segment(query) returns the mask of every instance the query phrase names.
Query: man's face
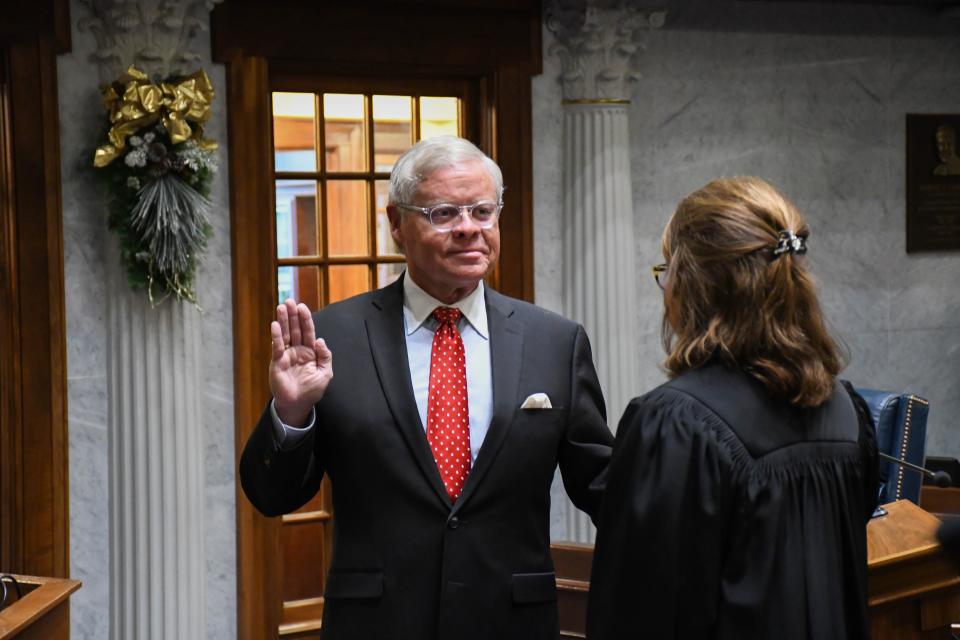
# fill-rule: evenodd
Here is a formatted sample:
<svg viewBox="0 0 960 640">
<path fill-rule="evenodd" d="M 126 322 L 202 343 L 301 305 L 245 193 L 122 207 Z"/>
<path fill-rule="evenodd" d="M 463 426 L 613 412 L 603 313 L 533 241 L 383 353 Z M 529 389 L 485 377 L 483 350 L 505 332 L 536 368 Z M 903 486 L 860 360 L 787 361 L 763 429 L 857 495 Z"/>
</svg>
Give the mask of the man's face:
<svg viewBox="0 0 960 640">
<path fill-rule="evenodd" d="M 389 207 L 392 237 L 405 251 L 408 271 L 415 281 L 426 291 L 444 302 L 456 291 L 460 290 L 461 297 L 470 291 L 493 269 L 499 256 L 500 240 L 498 222 L 488 229 L 479 228 L 467 214 L 461 215 L 457 226 L 450 231 L 437 231 L 426 217 L 418 212 Z M 479 201 L 497 201 L 497 195 L 493 180 L 480 161 L 470 161 L 439 169 L 427 176 L 420 184 L 411 204 L 426 208 L 438 204 L 470 205 Z"/>
</svg>

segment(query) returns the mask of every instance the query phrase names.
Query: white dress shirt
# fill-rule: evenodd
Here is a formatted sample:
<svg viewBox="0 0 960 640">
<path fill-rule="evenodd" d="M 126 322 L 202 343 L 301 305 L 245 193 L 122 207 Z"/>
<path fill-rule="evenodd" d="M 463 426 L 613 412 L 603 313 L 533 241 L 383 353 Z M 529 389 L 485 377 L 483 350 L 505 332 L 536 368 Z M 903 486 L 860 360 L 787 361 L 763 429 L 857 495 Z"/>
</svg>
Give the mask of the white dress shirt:
<svg viewBox="0 0 960 640">
<path fill-rule="evenodd" d="M 463 299 L 451 305 L 445 305 L 431 296 L 415 283 L 408 273 L 403 274 L 403 314 L 409 371 L 422 428 L 425 429 L 429 392 L 429 373 L 433 339 L 438 323 L 431 315 L 438 306 L 450 306 L 459 309 L 463 315 L 458 323 L 465 350 L 471 455 L 471 464 L 475 463 L 477 455 L 488 430 L 492 415 L 492 378 L 489 335 L 483 283 Z M 277 441 L 282 450 L 292 448 L 313 428 L 316 413 L 312 409 L 306 427 L 298 428 L 280 422 L 272 401 L 270 407 Z"/>
</svg>

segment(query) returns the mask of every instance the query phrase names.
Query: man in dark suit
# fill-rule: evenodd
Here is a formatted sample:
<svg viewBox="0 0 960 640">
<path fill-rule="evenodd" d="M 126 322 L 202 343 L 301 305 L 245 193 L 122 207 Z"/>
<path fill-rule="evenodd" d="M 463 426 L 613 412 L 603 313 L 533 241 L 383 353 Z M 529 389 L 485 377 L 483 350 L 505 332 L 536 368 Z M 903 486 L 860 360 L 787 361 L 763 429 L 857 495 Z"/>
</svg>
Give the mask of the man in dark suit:
<svg viewBox="0 0 960 640">
<path fill-rule="evenodd" d="M 326 590 L 322 636 L 324 640 L 394 638 L 453 640 L 479 639 L 556 640 L 558 633 L 555 580 L 549 548 L 550 488 L 558 463 L 568 495 L 579 508 L 596 515 L 612 444 L 588 341 L 582 327 L 549 312 L 485 288 L 482 279 L 492 271 L 499 253 L 498 215 L 502 206 L 502 176 L 496 164 L 468 141 L 447 136 L 419 142 L 398 160 L 391 175 L 389 214 L 392 235 L 405 254 L 408 269 L 395 284 L 329 306 L 312 316 L 306 307 L 289 300 L 277 307 L 277 320 L 271 324 L 273 352 L 269 379 L 274 398 L 248 441 L 240 463 L 241 483 L 248 498 L 264 514 L 274 516 L 296 510 L 315 494 L 325 473 L 331 478 L 335 516 L 333 554 Z"/>
</svg>

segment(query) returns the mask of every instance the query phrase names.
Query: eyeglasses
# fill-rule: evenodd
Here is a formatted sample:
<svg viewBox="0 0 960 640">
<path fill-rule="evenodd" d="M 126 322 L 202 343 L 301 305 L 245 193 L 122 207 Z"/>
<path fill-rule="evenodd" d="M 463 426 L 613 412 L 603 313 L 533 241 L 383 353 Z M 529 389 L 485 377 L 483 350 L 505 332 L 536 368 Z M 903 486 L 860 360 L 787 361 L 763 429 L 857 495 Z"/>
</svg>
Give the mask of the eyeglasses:
<svg viewBox="0 0 960 640">
<path fill-rule="evenodd" d="M 665 290 L 667 280 L 668 264 L 662 263 L 653 266 L 651 269 L 653 276 L 658 286 L 663 290 Z"/>
<path fill-rule="evenodd" d="M 503 202 L 481 201 L 470 205 L 456 205 L 443 203 L 427 207 L 423 207 L 402 203 L 396 203 L 397 207 L 403 208 L 419 212 L 426 217 L 434 228 L 439 231 L 447 232 L 451 231 L 459 225 L 463 212 L 467 213 L 474 224 L 483 229 L 490 229 L 496 224 L 500 212 L 503 206 Z"/>
</svg>

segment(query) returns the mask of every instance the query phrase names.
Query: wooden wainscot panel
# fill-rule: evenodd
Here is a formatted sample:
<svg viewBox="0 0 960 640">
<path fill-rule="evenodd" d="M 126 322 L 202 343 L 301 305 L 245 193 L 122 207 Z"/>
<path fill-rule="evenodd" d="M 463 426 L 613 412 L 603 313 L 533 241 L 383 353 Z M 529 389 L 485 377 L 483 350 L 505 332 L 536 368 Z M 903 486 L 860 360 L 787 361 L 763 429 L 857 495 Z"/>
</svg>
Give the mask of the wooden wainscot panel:
<svg viewBox="0 0 960 640">
<path fill-rule="evenodd" d="M 944 488 L 927 485 L 921 487 L 921 494 L 920 503 L 923 509 L 931 513 L 935 514 L 942 519 L 950 517 L 960 517 L 960 488 L 956 487 L 950 487 Z"/>
<path fill-rule="evenodd" d="M 940 520 L 907 500 L 885 505 L 889 515 L 872 520 L 867 527 L 868 551 L 868 602 L 873 640 L 930 640 L 947 638 L 950 625 L 960 621 L 960 574 L 944 555 L 935 537 Z M 586 611 L 593 546 L 573 543 L 554 543 L 551 549 L 556 570 L 561 638 L 585 638 Z"/>
<path fill-rule="evenodd" d="M 593 545 L 570 542 L 561 542 L 550 545 L 556 574 L 557 588 L 557 599 L 560 627 L 560 639 L 574 639 L 585 638 L 586 609 L 592 565 Z"/>
</svg>

